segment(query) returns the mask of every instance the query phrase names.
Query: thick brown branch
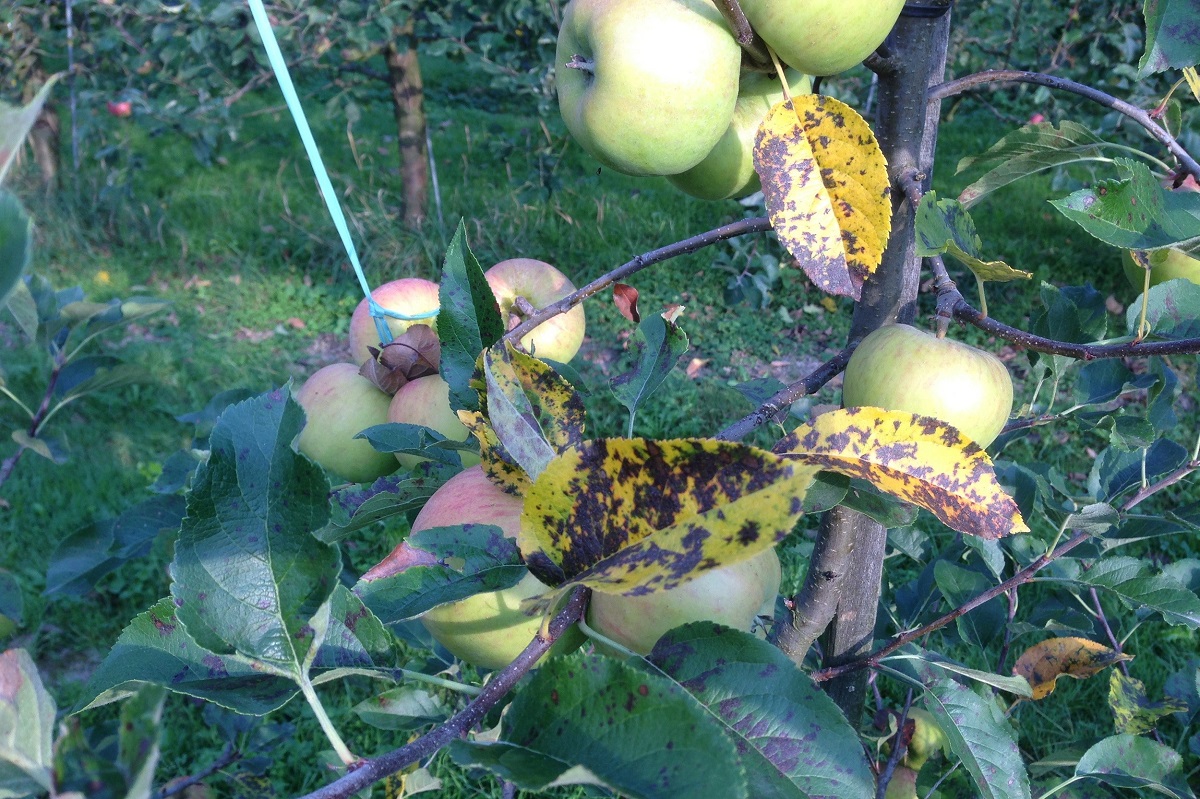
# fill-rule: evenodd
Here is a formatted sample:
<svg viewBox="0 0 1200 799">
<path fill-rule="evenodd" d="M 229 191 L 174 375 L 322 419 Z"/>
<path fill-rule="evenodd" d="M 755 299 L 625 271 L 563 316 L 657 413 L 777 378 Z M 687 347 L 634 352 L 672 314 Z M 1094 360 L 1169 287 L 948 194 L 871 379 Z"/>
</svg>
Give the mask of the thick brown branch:
<svg viewBox="0 0 1200 799">
<path fill-rule="evenodd" d="M 547 638 L 535 637 L 514 661 L 496 674 L 483 688 L 481 693 L 465 708 L 449 720 L 413 742 L 376 758 L 362 761 L 356 768 L 337 780 L 304 796 L 300 799 L 345 799 L 415 762 L 431 755 L 470 730 L 526 675 L 564 632 L 579 619 L 586 606 L 590 592 L 585 588 L 576 588 L 563 608 L 550 623 Z"/>
<path fill-rule="evenodd" d="M 932 103 L 993 82 L 1024 82 L 1070 92 L 1122 113 L 1144 128 L 1151 136 L 1161 143 L 1175 156 L 1186 171 L 1200 181 L 1200 165 L 1178 142 L 1169 132 L 1155 121 L 1147 111 L 1090 86 L 1062 78 L 1035 72 L 1018 70 L 993 70 L 973 74 L 930 87 L 927 98 Z"/>
</svg>

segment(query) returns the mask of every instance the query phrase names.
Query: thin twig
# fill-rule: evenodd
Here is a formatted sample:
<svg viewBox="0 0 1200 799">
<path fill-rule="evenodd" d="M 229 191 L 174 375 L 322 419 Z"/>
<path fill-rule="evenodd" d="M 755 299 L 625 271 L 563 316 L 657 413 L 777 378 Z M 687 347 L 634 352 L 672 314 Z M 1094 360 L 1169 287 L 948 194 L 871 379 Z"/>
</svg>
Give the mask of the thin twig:
<svg viewBox="0 0 1200 799">
<path fill-rule="evenodd" d="M 719 440 L 737 441 L 742 439 L 754 429 L 764 424 L 802 397 L 814 393 L 843 371 L 853 351 L 853 346 L 848 346 L 810 373 L 776 393 L 754 411 L 721 431 L 714 437 Z"/>
<path fill-rule="evenodd" d="M 912 704 L 913 690 L 909 688 L 900 716 L 894 744 L 883 771 L 879 776 L 877 782 L 876 799 L 885 799 L 887 787 L 890 782 L 902 756 L 906 753 L 908 745 L 904 738 L 904 730 Z"/>
<path fill-rule="evenodd" d="M 1185 170 L 1200 181 L 1200 165 L 1176 140 L 1167 130 L 1156 122 L 1147 111 L 1090 86 L 1063 78 L 1030 71 L 1016 70 L 992 70 L 977 73 L 930 87 L 927 96 L 928 102 L 933 103 L 986 84 L 997 82 L 1023 82 L 1071 92 L 1125 115 L 1148 131 L 1150 135 L 1165 146 L 1179 161 Z"/>
<path fill-rule="evenodd" d="M 1051 552 L 1043 555 L 1005 581 L 982 593 L 941 617 L 919 628 L 894 636 L 884 645 L 867 655 L 856 660 L 814 672 L 810 676 L 815 681 L 826 681 L 850 672 L 877 665 L 882 658 L 911 642 L 947 625 L 990 600 L 1029 581 L 1043 568 L 1067 554 L 1093 535 L 1089 530 L 1076 534 Z M 1193 461 L 1133 495 L 1121 506 L 1121 512 L 1126 513 L 1147 498 L 1200 469 L 1200 461 Z"/>
<path fill-rule="evenodd" d="M 524 677 L 567 629 L 579 619 L 586 606 L 589 592 L 586 588 L 576 588 L 562 610 L 550 623 L 547 637 L 536 636 L 514 661 L 497 673 L 483 688 L 482 692 L 465 708 L 446 722 L 411 743 L 375 758 L 362 761 L 347 774 L 320 789 L 305 795 L 300 799 L 345 799 L 411 764 L 431 755 L 468 732 Z"/>
<path fill-rule="evenodd" d="M 642 254 L 600 277 L 569 295 L 540 309 L 505 334 L 504 339 L 516 345 L 521 338 L 543 322 L 567 311 L 619 281 L 647 267 L 672 258 L 688 254 L 720 242 L 742 235 L 768 231 L 772 227 L 767 217 L 754 217 L 731 223 L 675 243 Z"/>
<path fill-rule="evenodd" d="M 718 0 L 717 5 L 731 27 L 735 39 L 752 62 L 753 67 L 760 70 L 768 70 L 773 68 L 766 44 L 750 24 L 738 0 Z"/>
<path fill-rule="evenodd" d="M 1002 646 L 997 661 L 996 669 L 998 674 L 1002 672 L 1011 645 L 1012 637 L 1012 625 L 1015 619 L 1018 606 L 1018 597 L 1016 589 L 1014 588 L 1006 592 L 1008 604 L 1008 613 Z"/>
<path fill-rule="evenodd" d="M 218 759 L 201 771 L 186 778 L 173 782 L 169 786 L 165 786 L 153 795 L 153 799 L 166 799 L 182 792 L 232 764 L 243 757 L 243 752 L 234 748 L 233 743 L 228 742 Z"/>
</svg>

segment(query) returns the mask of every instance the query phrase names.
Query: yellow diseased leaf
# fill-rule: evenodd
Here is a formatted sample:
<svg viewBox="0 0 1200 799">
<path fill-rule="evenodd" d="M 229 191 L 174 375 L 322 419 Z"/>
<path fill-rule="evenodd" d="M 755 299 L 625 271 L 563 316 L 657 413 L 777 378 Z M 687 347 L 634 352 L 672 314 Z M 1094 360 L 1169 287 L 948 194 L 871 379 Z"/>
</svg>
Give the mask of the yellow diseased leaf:
<svg viewBox="0 0 1200 799">
<path fill-rule="evenodd" d="M 802 511 L 803 497 L 817 469 L 793 464 L 767 451 L 741 444 L 702 439 L 657 441 L 645 439 L 592 440 L 566 451 L 549 464 L 526 497 L 518 544 L 530 568 L 543 582 L 584 584 L 604 593 L 642 594 L 672 588 L 714 568 L 743 560 L 773 546 L 792 530 Z"/>
<path fill-rule="evenodd" d="M 489 480 L 507 493 L 516 496 L 524 496 L 532 484 L 525 471 L 507 453 L 483 413 L 461 410 L 456 413 L 460 420 L 476 438 L 480 445 L 480 455 L 482 467 Z"/>
<path fill-rule="evenodd" d="M 990 539 L 1028 530 L 1014 501 L 997 482 L 992 463 L 983 450 L 951 426 L 930 417 L 869 407 L 860 407 L 827 412 L 798 427 L 776 445 L 774 452 L 826 470 L 865 479 L 882 491 L 930 511 L 952 529 Z"/>
<path fill-rule="evenodd" d="M 1023 279 L 1030 279 L 1034 276 L 1028 271 L 1015 269 L 1003 261 L 986 261 L 965 252 L 956 244 L 948 241 L 946 251 L 969 268 L 979 280 L 987 281 L 1004 282 Z"/>
<path fill-rule="evenodd" d="M 1114 715 L 1114 727 L 1117 734 L 1141 735 L 1154 730 L 1159 719 L 1174 713 L 1187 711 L 1187 703 L 1175 697 L 1168 697 L 1162 702 L 1152 702 L 1149 698 L 1143 682 L 1114 669 L 1110 674 L 1109 703 Z"/>
<path fill-rule="evenodd" d="M 817 286 L 828 293 L 859 298 L 863 282 L 878 268 L 890 233 L 891 219 L 890 185 L 885 158 L 869 125 L 855 110 L 840 101 L 819 95 L 802 95 L 774 106 L 761 123 L 755 145 L 754 162 L 762 184 L 770 221 L 782 243 Z"/>
<path fill-rule="evenodd" d="M 1026 678 L 1031 686 L 1033 700 L 1043 699 L 1054 690 L 1056 681 L 1061 675 L 1083 680 L 1119 661 L 1128 660 L 1132 657 L 1087 639 L 1076 637 L 1049 638 L 1029 648 L 1018 659 L 1013 668 L 1013 673 Z"/>
</svg>

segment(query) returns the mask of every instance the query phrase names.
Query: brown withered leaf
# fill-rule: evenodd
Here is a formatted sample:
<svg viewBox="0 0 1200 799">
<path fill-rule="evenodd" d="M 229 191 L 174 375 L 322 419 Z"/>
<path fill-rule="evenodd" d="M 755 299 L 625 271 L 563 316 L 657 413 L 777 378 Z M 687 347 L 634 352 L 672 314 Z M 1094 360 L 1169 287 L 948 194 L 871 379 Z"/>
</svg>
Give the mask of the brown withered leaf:
<svg viewBox="0 0 1200 799">
<path fill-rule="evenodd" d="M 380 350 L 373 347 L 368 348 L 374 357 L 360 366 L 360 374 L 365 377 L 386 393 L 393 394 L 410 381 L 438 372 L 440 361 L 440 341 L 430 326 L 416 323 Z"/>
<path fill-rule="evenodd" d="M 621 283 L 615 283 L 613 289 L 613 298 L 615 306 L 622 315 L 631 322 L 638 323 L 641 319 L 637 306 L 638 294 L 637 289 L 629 285 Z"/>
<path fill-rule="evenodd" d="M 1027 678 L 1032 692 L 1032 699 L 1036 701 L 1044 698 L 1053 692 L 1058 678 L 1064 676 L 1080 679 L 1087 678 L 1122 660 L 1131 660 L 1130 656 L 1088 639 L 1077 637 L 1059 637 L 1045 640 L 1028 648 L 1018 659 L 1013 668 L 1013 674 Z"/>
</svg>

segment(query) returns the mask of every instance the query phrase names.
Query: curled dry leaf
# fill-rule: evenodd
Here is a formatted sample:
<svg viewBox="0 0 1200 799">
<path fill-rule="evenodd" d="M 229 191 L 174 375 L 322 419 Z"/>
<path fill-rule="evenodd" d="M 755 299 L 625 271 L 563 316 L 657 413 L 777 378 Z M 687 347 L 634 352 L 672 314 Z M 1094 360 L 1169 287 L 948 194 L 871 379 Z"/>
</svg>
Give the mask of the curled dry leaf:
<svg viewBox="0 0 1200 799">
<path fill-rule="evenodd" d="M 436 333 L 428 325 L 418 324 L 410 327 L 381 350 L 372 347 L 368 348 L 375 357 L 366 361 L 359 370 L 361 374 L 386 393 L 393 394 L 409 382 L 421 377 L 438 373 L 441 347 Z"/>
<path fill-rule="evenodd" d="M 616 283 L 613 288 L 613 297 L 614 303 L 619 312 L 627 319 L 635 323 L 639 323 L 641 318 L 637 307 L 638 293 L 637 289 L 629 285 L 621 283 Z"/>
<path fill-rule="evenodd" d="M 1032 699 L 1036 701 L 1044 698 L 1053 692 L 1058 678 L 1064 676 L 1080 679 L 1088 678 L 1119 661 L 1130 660 L 1131 656 L 1087 639 L 1076 637 L 1059 637 L 1045 640 L 1027 649 L 1018 659 L 1013 668 L 1013 674 L 1027 678 L 1032 691 Z"/>
</svg>

